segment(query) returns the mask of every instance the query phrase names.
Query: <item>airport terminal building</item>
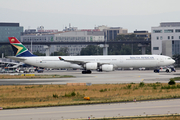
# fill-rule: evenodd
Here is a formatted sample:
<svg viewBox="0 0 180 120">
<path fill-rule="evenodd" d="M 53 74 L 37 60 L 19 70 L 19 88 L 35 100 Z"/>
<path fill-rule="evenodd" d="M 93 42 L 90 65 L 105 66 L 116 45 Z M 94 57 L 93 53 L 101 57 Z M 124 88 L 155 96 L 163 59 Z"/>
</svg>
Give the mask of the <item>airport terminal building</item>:
<svg viewBox="0 0 180 120">
<path fill-rule="evenodd" d="M 104 25 L 100 26 L 94 28 L 104 32 L 104 37 L 105 41 L 112 41 L 116 39 L 119 33 L 120 34 L 124 34 L 128 33 L 128 29 L 125 29 L 121 27 L 108 27 Z"/>
<path fill-rule="evenodd" d="M 40 51 L 38 52 L 43 53 L 47 52 L 46 51 L 44 47 L 44 45 L 33 45 L 33 42 L 37 42 L 35 41 L 42 42 L 100 42 L 104 41 L 104 35 L 103 31 L 71 31 L 65 32 L 61 31 L 63 32 L 51 33 L 33 34 L 26 34 L 22 36 L 21 37 L 21 41 L 24 42 L 32 42 L 32 52 Z M 59 51 L 61 47 L 62 48 L 67 47 L 69 55 L 75 56 L 76 55 L 80 55 L 80 53 L 81 49 L 86 47 L 88 45 L 62 45 L 58 44 L 56 45 L 51 45 L 49 49 L 50 49 L 50 54 L 56 51 Z M 31 45 L 26 45 L 26 46 L 31 52 Z"/>
<path fill-rule="evenodd" d="M 13 36 L 17 38 L 18 39 L 20 39 L 21 34 L 23 31 L 23 27 L 19 26 L 19 23 L 0 23 L 0 42 L 8 42 L 8 40 L 9 42 L 8 37 L 12 37 Z"/>
<path fill-rule="evenodd" d="M 152 27 L 151 30 L 151 50 L 152 54 L 158 54 L 167 55 L 171 57 L 176 54 L 180 54 L 180 22 L 164 22 L 159 24 L 161 25 L 157 27 Z"/>
<path fill-rule="evenodd" d="M 46 31 L 43 26 L 40 26 L 41 30 L 39 31 L 37 28 L 37 32 L 35 29 L 29 30 L 25 30 L 21 37 L 21 41 L 26 42 L 32 42 L 32 51 L 31 49 L 31 45 L 26 45 L 26 46 L 30 51 L 34 52 L 38 51 L 41 53 L 46 53 L 46 50 L 44 50 L 48 47 L 50 51 L 49 52 L 50 54 L 60 50 L 62 48 L 68 47 L 68 54 L 73 56 L 78 55 L 80 55 L 81 49 L 86 47 L 87 45 L 82 44 L 82 45 L 59 45 L 61 44 L 56 45 L 46 46 L 46 48 L 44 48 L 44 45 L 33 45 L 33 42 L 75 42 L 102 42 L 116 39 L 118 33 L 127 33 L 128 30 L 121 27 L 108 27 L 104 25 L 96 27 L 93 29 L 79 29 L 76 27 L 71 27 L 71 25 L 69 25 L 69 28 L 65 27 L 66 28 L 62 30 L 64 31 L 57 31 L 43 32 Z"/>
</svg>

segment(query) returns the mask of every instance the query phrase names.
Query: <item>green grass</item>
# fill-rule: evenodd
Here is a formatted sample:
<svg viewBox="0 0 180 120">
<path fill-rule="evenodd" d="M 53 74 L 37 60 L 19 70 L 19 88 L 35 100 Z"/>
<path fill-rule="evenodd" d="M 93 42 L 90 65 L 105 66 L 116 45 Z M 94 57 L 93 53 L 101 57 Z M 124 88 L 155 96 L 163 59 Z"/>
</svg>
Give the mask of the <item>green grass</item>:
<svg viewBox="0 0 180 120">
<path fill-rule="evenodd" d="M 0 86 L 0 104 L 4 109 L 13 108 L 36 107 L 51 106 L 69 105 L 90 104 L 94 103 L 121 102 L 134 101 L 132 100 L 136 99 L 136 101 L 147 100 L 161 99 L 174 98 L 180 98 L 180 83 L 176 83 L 175 85 L 169 85 L 166 83 L 152 83 L 148 84 L 142 83 L 138 83 L 140 84 L 109 84 L 85 86 L 78 86 L 56 85 L 22 85 Z M 90 97 L 90 101 L 84 100 L 85 95 L 86 96 Z"/>
<path fill-rule="evenodd" d="M 180 79 L 180 77 L 173 77 L 175 78 L 170 78 L 170 80 L 179 81 Z"/>
<path fill-rule="evenodd" d="M 43 78 L 68 78 L 73 77 L 75 76 L 69 75 L 42 75 L 28 76 L 14 75 L 0 75 L 0 79 L 30 79 Z"/>
</svg>

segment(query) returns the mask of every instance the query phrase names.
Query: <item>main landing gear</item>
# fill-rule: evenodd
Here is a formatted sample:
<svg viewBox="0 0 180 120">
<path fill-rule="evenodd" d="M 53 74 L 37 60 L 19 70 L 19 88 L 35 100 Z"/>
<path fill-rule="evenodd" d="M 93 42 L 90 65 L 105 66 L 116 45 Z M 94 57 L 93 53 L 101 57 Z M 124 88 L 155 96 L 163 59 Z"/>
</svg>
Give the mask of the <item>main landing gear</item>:
<svg viewBox="0 0 180 120">
<path fill-rule="evenodd" d="M 83 73 L 81 74 L 91 74 L 91 70 L 85 70 L 81 72 Z"/>
<path fill-rule="evenodd" d="M 98 72 L 102 72 L 102 69 L 97 69 Z"/>
</svg>

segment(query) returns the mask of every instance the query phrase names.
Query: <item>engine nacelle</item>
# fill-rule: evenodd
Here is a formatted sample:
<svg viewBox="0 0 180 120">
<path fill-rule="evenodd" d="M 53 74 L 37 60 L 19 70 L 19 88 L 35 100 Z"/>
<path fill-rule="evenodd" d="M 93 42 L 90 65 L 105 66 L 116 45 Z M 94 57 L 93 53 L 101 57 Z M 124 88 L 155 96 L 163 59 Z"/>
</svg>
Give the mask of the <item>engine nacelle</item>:
<svg viewBox="0 0 180 120">
<path fill-rule="evenodd" d="M 85 66 L 86 70 L 96 70 L 98 66 L 98 64 L 96 63 L 86 63 Z"/>
<path fill-rule="evenodd" d="M 101 68 L 102 66 L 102 71 L 109 71 L 107 72 L 112 71 L 113 71 L 113 65 L 102 65 Z"/>
</svg>

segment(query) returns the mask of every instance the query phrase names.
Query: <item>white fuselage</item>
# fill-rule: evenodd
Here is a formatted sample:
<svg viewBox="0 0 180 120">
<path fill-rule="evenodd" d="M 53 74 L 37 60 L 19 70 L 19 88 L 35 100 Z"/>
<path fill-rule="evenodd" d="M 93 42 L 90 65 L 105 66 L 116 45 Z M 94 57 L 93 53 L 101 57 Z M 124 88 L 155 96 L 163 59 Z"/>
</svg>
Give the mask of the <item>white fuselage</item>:
<svg viewBox="0 0 180 120">
<path fill-rule="evenodd" d="M 81 61 L 89 63 L 95 63 L 106 64 L 110 64 L 114 66 L 114 68 L 118 68 L 119 67 L 123 68 L 127 67 L 131 67 L 135 68 L 140 67 L 152 67 L 165 66 L 173 64 L 175 61 L 169 57 L 168 56 L 158 55 L 110 55 L 106 56 L 49 56 L 25 57 L 18 57 L 26 60 L 19 60 L 27 64 L 29 64 L 35 66 L 47 68 L 83 68 L 82 66 L 74 63 L 68 62 L 62 61 L 64 60 L 59 60 L 59 57 L 61 57 L 65 60 L 76 61 Z"/>
</svg>

